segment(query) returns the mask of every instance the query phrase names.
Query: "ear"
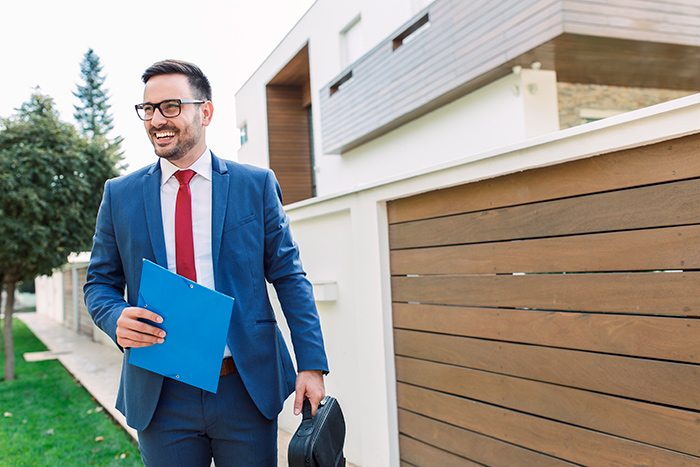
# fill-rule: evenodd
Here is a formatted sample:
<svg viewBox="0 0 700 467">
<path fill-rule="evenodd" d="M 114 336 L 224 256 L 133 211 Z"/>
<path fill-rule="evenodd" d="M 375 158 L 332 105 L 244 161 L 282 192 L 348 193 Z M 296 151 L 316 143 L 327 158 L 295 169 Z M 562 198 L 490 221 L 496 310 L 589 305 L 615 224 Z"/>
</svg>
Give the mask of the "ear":
<svg viewBox="0 0 700 467">
<path fill-rule="evenodd" d="M 200 110 L 202 114 L 202 126 L 209 126 L 213 117 L 214 109 L 213 105 L 211 101 L 208 101 L 200 105 Z"/>
</svg>

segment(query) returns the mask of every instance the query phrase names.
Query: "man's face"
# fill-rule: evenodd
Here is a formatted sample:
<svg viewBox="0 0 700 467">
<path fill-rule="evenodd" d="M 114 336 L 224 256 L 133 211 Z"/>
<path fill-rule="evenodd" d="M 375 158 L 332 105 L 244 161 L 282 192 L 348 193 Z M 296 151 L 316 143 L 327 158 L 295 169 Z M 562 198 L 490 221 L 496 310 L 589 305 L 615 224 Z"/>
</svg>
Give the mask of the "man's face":
<svg viewBox="0 0 700 467">
<path fill-rule="evenodd" d="M 204 129 L 210 123 L 210 103 L 204 104 L 182 104 L 180 116 L 165 119 L 159 109 L 155 111 L 153 119 L 143 123 L 157 155 L 183 168 L 190 165 L 206 150 L 205 133 Z M 186 100 L 195 98 L 185 75 L 177 74 L 153 76 L 146 84 L 144 92 L 144 102 L 153 103 L 159 103 L 168 99 L 179 99 Z"/>
</svg>

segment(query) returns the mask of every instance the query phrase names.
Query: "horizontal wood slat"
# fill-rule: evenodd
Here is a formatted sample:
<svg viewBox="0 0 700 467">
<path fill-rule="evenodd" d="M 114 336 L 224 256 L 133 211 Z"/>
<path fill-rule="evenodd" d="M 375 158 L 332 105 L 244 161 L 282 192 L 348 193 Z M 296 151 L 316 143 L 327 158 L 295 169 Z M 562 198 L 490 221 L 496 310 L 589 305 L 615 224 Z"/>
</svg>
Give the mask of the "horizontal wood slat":
<svg viewBox="0 0 700 467">
<path fill-rule="evenodd" d="M 637 147 L 609 154 L 509 175 L 431 192 L 393 201 L 386 206 L 390 224 L 531 203 L 547 200 L 685 179 L 700 176 L 700 133 L 642 147 Z"/>
<path fill-rule="evenodd" d="M 391 249 L 409 248 L 521 239 L 552 237 L 556 236 L 695 224 L 700 222 L 700 179 L 678 182 L 551 201 L 394 225 L 389 227 Z"/>
<path fill-rule="evenodd" d="M 477 430 L 489 436 L 545 453 L 558 458 L 585 465 L 634 466 L 700 466 L 700 458 L 695 457 L 569 425 L 465 399 L 399 383 L 398 390 L 400 408 L 416 413 L 441 419 L 450 424 L 470 430 Z"/>
<path fill-rule="evenodd" d="M 700 457 L 700 413 L 677 409 L 529 380 L 408 358 L 397 357 L 397 381 L 463 397 L 559 421 L 628 439 L 634 440 Z"/>
<path fill-rule="evenodd" d="M 556 311 L 560 310 L 687 316 L 700 316 L 700 272 L 685 272 L 681 273 L 659 273 L 561 274 L 508 275 L 480 276 L 442 276 L 392 277 L 392 297 L 395 302 L 405 302 L 486 307 L 525 308 Z"/>
<path fill-rule="evenodd" d="M 473 274 L 499 274 L 519 272 L 533 273 L 552 272 L 627 271 L 700 269 L 700 225 L 657 229 L 571 236 L 543 239 L 399 250 L 391 251 L 391 274 L 396 275 L 419 274 L 426 275 Z"/>
<path fill-rule="evenodd" d="M 692 364 L 676 363 L 545 347 L 484 340 L 403 330 L 396 330 L 394 334 L 396 355 L 507 375 L 640 400 L 659 403 L 694 410 L 700 410 L 700 392 L 695 390 L 700 384 L 700 367 Z"/>
<path fill-rule="evenodd" d="M 561 312 L 440 306 L 395 303 L 393 317 L 395 328 L 487 339 L 597 352 L 700 364 L 700 319 L 689 318 Z"/>
<path fill-rule="evenodd" d="M 399 409 L 399 423 L 402 428 L 402 432 L 411 437 L 468 458 L 480 463 L 479 465 L 487 465 L 497 467 L 510 467 L 517 465 L 544 467 L 558 467 L 569 466 L 573 464 L 502 441 L 454 426 L 446 424 L 430 418 L 401 409 Z M 415 465 L 442 466 L 442 464 L 432 462 L 416 463 Z M 402 457 L 404 454 L 403 445 L 401 449 Z"/>
<path fill-rule="evenodd" d="M 459 456 L 450 453 L 406 436 L 399 436 L 399 444 L 403 459 L 411 465 L 438 465 L 442 467 L 479 467 L 479 464 Z"/>
</svg>

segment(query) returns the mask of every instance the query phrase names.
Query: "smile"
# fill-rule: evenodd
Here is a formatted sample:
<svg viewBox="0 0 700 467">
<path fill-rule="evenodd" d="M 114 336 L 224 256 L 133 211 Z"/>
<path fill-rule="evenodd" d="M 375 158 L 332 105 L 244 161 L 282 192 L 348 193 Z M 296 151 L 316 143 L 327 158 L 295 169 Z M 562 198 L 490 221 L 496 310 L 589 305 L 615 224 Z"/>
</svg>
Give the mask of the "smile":
<svg viewBox="0 0 700 467">
<path fill-rule="evenodd" d="M 155 136 L 157 139 L 170 138 L 175 136 L 175 132 L 169 131 L 165 131 L 163 132 L 157 132 L 156 131 Z"/>
</svg>

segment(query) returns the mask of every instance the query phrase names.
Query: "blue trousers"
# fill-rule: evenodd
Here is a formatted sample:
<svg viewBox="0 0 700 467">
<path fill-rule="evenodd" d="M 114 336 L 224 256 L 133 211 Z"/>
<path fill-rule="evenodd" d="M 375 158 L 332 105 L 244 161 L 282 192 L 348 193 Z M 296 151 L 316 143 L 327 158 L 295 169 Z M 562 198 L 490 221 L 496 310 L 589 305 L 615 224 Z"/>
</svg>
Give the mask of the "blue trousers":
<svg viewBox="0 0 700 467">
<path fill-rule="evenodd" d="M 269 420 L 261 414 L 248 394 L 238 373 L 234 373 L 221 377 L 216 395 L 166 377 L 154 417 L 146 429 L 138 433 L 142 459 L 146 467 L 209 467 L 213 457 L 216 467 L 250 466 L 277 467 L 277 419 Z"/>
</svg>

